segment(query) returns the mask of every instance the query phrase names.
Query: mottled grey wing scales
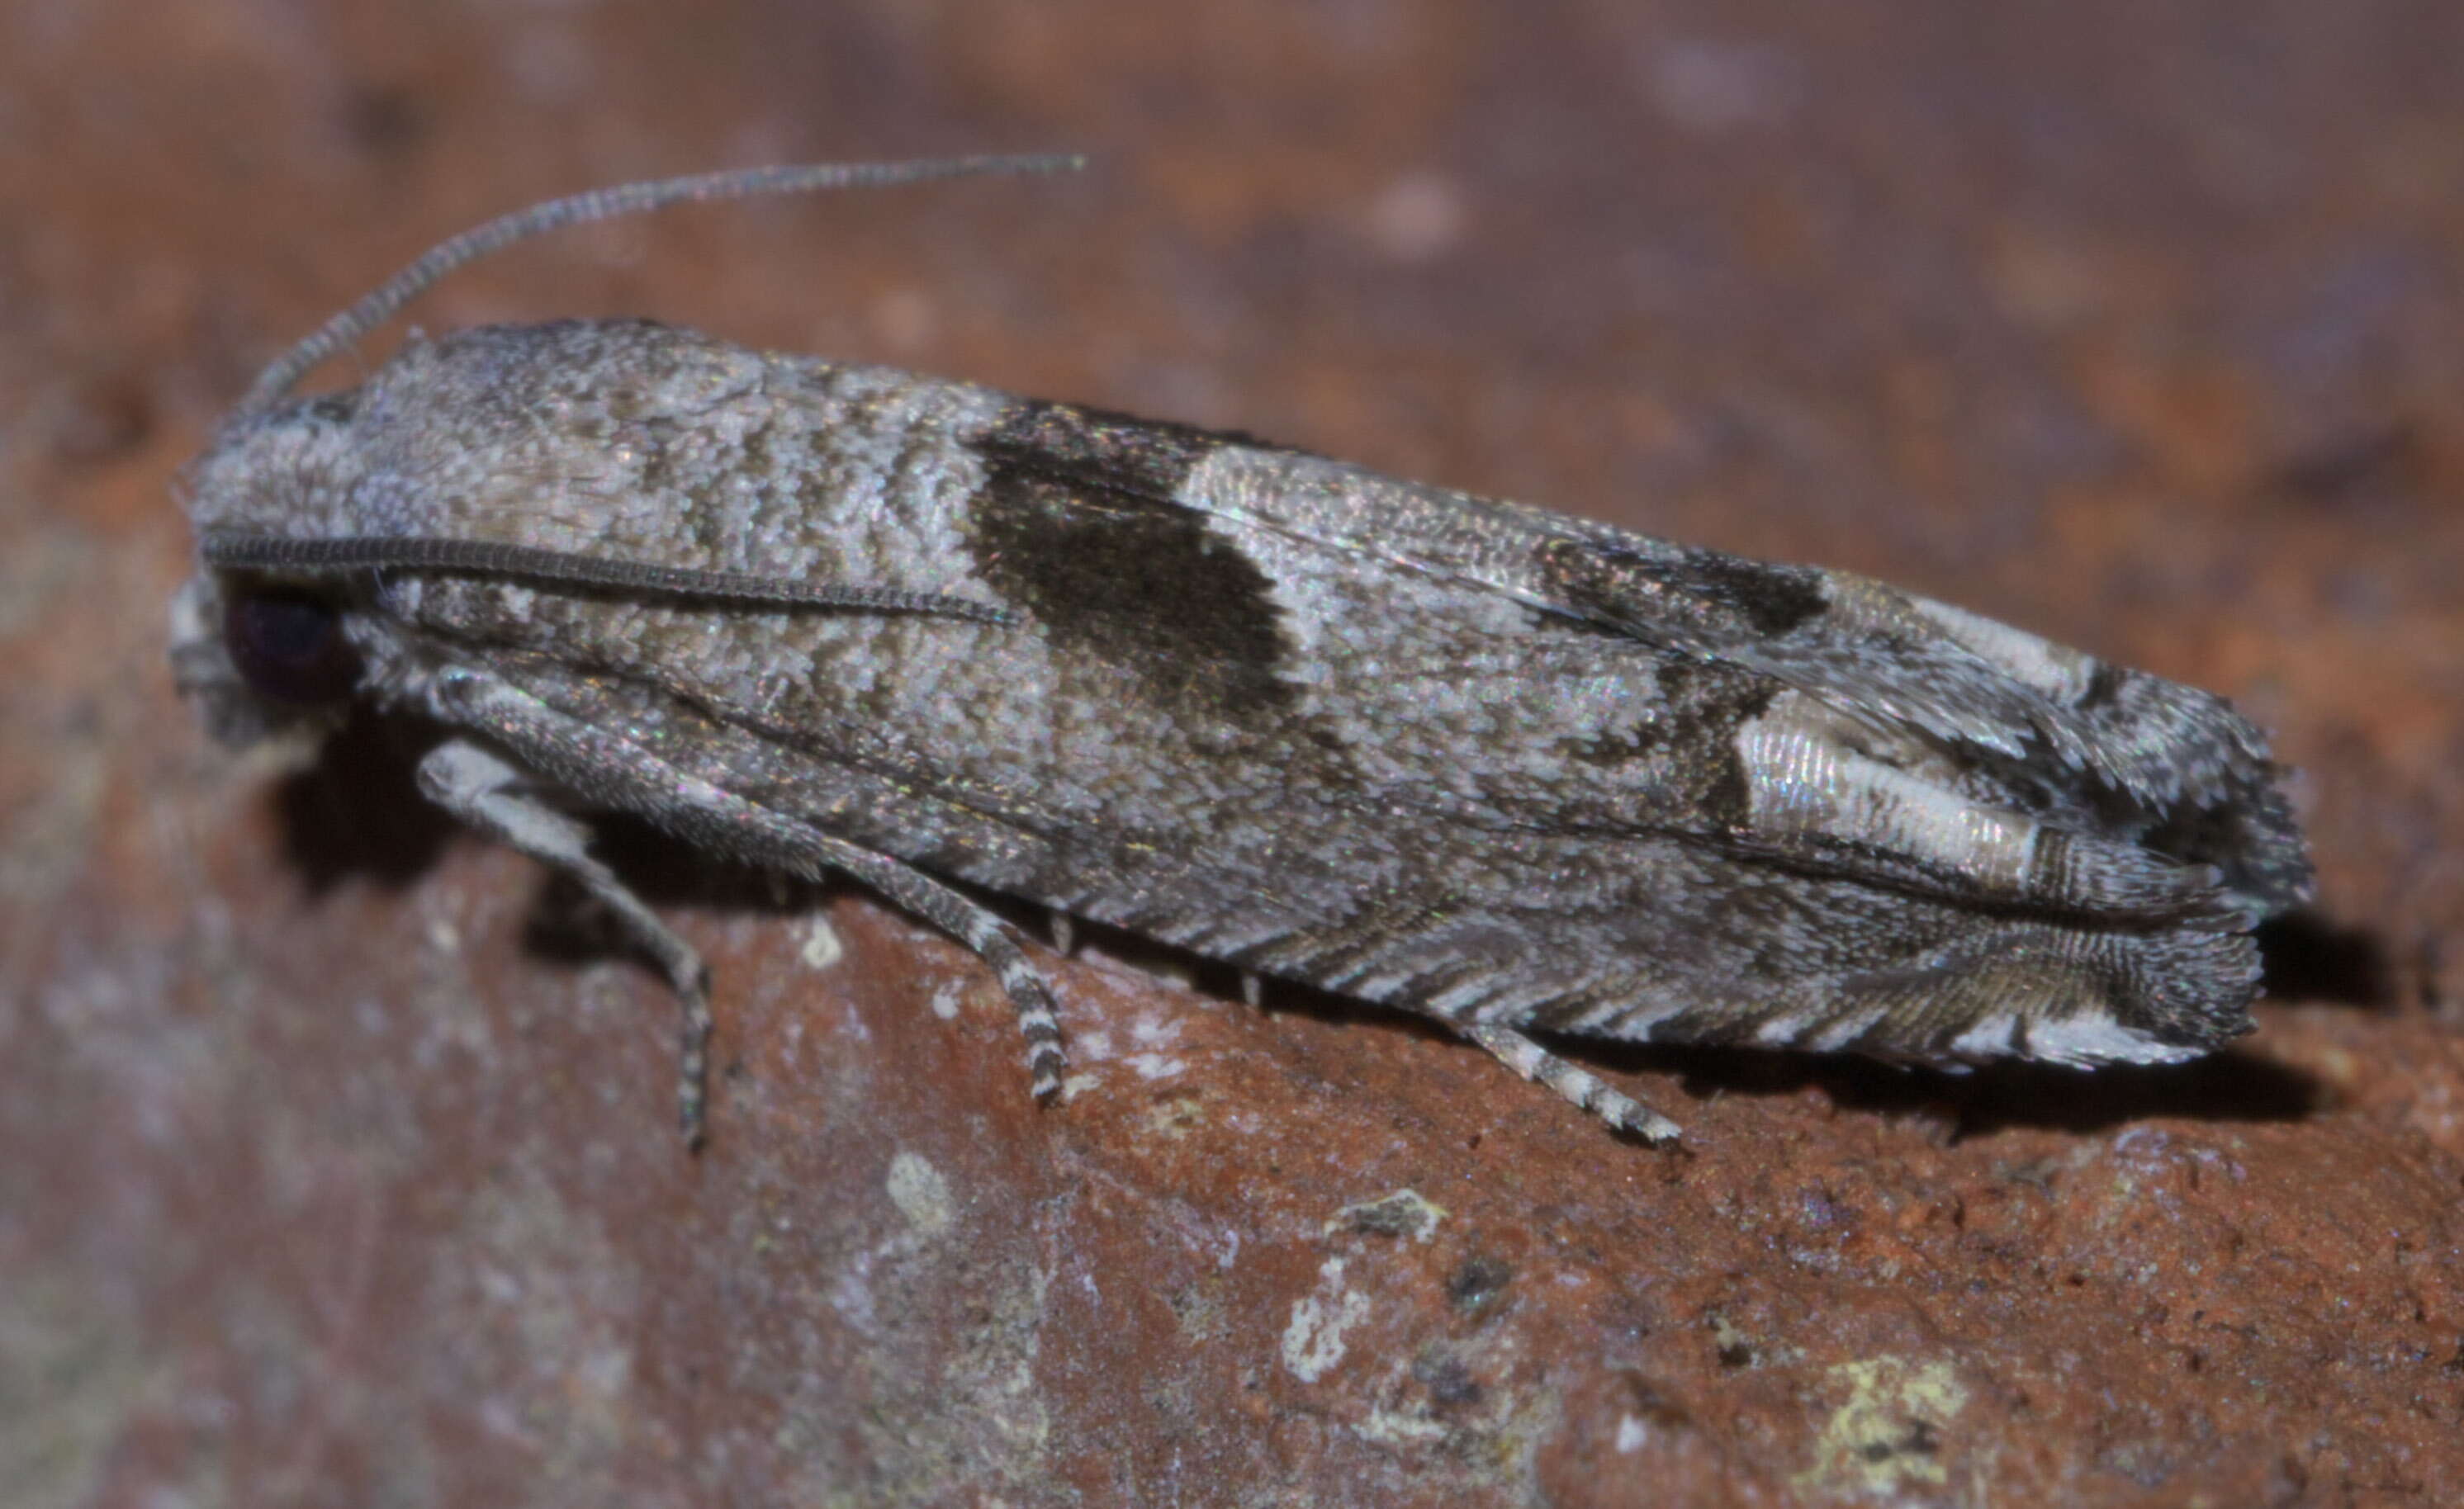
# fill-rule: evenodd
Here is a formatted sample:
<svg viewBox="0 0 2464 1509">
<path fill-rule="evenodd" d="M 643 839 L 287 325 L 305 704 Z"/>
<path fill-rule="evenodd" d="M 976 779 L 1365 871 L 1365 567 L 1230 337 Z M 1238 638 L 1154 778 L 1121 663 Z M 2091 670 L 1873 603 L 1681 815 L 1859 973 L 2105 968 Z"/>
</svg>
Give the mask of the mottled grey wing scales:
<svg viewBox="0 0 2464 1509">
<path fill-rule="evenodd" d="M 1765 676 L 1887 736 L 1921 739 L 1956 757 L 1977 776 L 1967 795 L 2189 865 L 2216 865 L 2223 885 L 2252 910 L 2276 911 L 2307 898 L 2311 880 L 2306 852 L 2262 735 L 2216 696 L 2086 656 L 1979 617 L 1850 574 L 1752 561 L 1510 504 L 1391 480 L 1303 453 L 1234 448 L 1207 463 L 1205 486 L 1183 496 L 1231 524 L 1305 538 L 1364 558 L 1470 583 L 1625 637 L 1661 654 Z"/>
<path fill-rule="evenodd" d="M 2159 834 L 2158 850 L 2223 868 L 2225 884 L 2271 910 L 2307 896 L 2309 865 L 2263 739 L 2218 697 L 2074 653 L 1862 578 L 1739 560 L 1712 552 L 1668 547 L 1650 555 L 1590 541 L 1550 540 L 1539 552 L 1568 608 L 1677 650 L 1755 668 L 1818 696 L 1843 713 L 1920 732 L 2003 774 L 2022 799 L 2131 846 Z"/>
<path fill-rule="evenodd" d="M 1389 809 L 1452 831 L 1484 868 L 1449 887 L 1441 857 L 1399 893 L 1364 888 L 1346 911 L 1272 929 L 1226 925 L 1206 905 L 1112 905 L 1132 925 L 1254 968 L 1466 1021 L 1515 1020 L 1594 1034 L 1793 1043 L 1935 1059 L 2023 1054 L 2091 1059 L 2136 1035 L 2140 1058 L 2206 1046 L 2243 1028 L 2255 973 L 2248 896 L 2233 890 L 2221 860 L 2258 869 L 2239 852 L 2143 846 L 2166 790 L 2159 778 L 2123 790 L 2124 768 L 2054 691 L 2109 707 L 2116 686 L 2143 678 L 2085 661 L 2073 689 L 2048 645 L 1858 580 L 1659 544 L 1497 504 L 1447 509 L 1451 537 L 1407 516 L 1391 542 L 1363 532 L 1386 496 L 1313 511 L 1309 502 L 1346 489 L 1406 492 L 1405 508 L 1427 494 L 1299 453 L 1058 405 L 1019 404 L 986 445 L 1001 460 L 993 493 L 1029 478 L 1045 527 L 1074 513 L 1077 528 L 1190 532 L 1191 514 L 1320 543 L 1336 555 L 1545 590 L 1549 605 L 1668 655 L 1742 667 L 1837 700 L 1775 711 L 1768 691 L 1733 698 L 1712 755 L 1804 762 L 1802 751 L 1755 748 L 1755 737 L 1821 743 L 1873 820 L 1861 830 L 1826 809 L 1799 827 L 1713 792 L 1643 821 L 1563 820 L 1579 797 L 1538 818 L 1407 789 L 1386 795 Z M 1193 636 L 1132 575 L 1139 552 L 1111 558 L 1118 648 L 1180 667 L 1212 648 L 1218 667 L 1294 679 L 1268 618 Z M 1667 899 L 1687 878 L 1705 894 L 1768 891 L 1773 914 L 1753 919 L 1762 957 L 1684 960 L 1671 942 L 1697 929 L 1745 934 Z M 1946 821 L 1993 820 L 2033 835 L 2025 864 L 1997 875 L 1969 852 L 1893 847 L 1890 839 Z M 2246 726 L 2217 704 L 2180 736 L 2187 765 L 2227 765 L 2262 787 L 2272 769 Z M 1198 621 L 1264 597 L 1264 580 L 1243 578 L 1187 610 Z M 1561 862 L 1522 888 L 1511 881 L 1515 845 L 1561 851 Z M 1893 915 L 1879 928 L 1838 927 L 1848 897 L 1881 898 Z M 1994 767 L 2041 768 L 2048 748 L 2064 754 L 2053 784 L 2007 779 Z M 1859 687 L 1865 657 L 1906 669 L 1868 697 Z M 1499 905 L 1499 894 L 1545 898 L 1528 910 Z M 1889 744 L 1916 737 L 1935 767 Z M 1969 628 L 2005 665 L 1952 636 Z M 2122 1022 L 2109 1043 L 2079 1023 Z M 1196 548 L 1227 549 L 1240 535 L 1226 530 Z M 2258 838 L 2299 842 L 2261 818 Z M 1979 903 L 2038 915 L 1979 916 Z M 1174 587 L 1201 591 L 1198 573 L 1179 572 Z"/>
</svg>

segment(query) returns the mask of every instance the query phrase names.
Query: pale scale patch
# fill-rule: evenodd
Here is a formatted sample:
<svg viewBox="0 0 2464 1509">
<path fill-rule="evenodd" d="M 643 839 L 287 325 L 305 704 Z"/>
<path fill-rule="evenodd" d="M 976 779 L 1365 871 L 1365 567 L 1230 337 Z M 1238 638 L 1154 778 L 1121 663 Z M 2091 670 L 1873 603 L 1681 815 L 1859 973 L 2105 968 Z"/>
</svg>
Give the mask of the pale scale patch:
<svg viewBox="0 0 2464 1509">
<path fill-rule="evenodd" d="M 2015 1035 L 2018 1019 L 2010 1014 L 1994 1014 L 1980 1019 L 1947 1044 L 1947 1053 L 1957 1057 L 1981 1059 L 2006 1057 L 2015 1052 Z"/>
<path fill-rule="evenodd" d="M 2029 1025 L 2030 1057 L 2039 1061 L 2083 1066 L 2108 1062 L 2153 1064 L 2181 1062 L 2202 1056 L 2200 1048 L 2167 1043 L 2104 1016 L 2078 1016 L 2065 1018 L 2033 1020 Z"/>
<path fill-rule="evenodd" d="M 2035 822 L 2019 815 L 1979 805 L 1942 786 L 1840 747 L 1826 713 L 1799 693 L 1776 698 L 1769 711 L 1738 728 L 1736 747 L 1747 776 L 1753 824 L 1775 834 L 1808 834 L 1848 839 L 1934 862 L 1992 886 L 2016 888 L 2029 874 L 2038 830 Z"/>
<path fill-rule="evenodd" d="M 1266 580 L 1290 652 L 1277 673 L 1300 693 L 1298 714 L 1341 741 L 1361 783 L 1405 782 L 1422 796 L 1482 808 L 1507 784 L 1541 790 L 1562 776 L 1561 741 L 1618 737 L 1665 710 L 1602 645 L 1544 633 L 1534 620 L 1546 608 L 1526 591 L 1497 586 L 1514 575 L 1501 563 L 1436 552 L 1440 563 L 1400 573 L 1390 544 L 1347 518 L 1333 518 L 1260 492 L 1271 480 L 1330 491 L 1358 510 L 1430 509 L 1456 497 L 1248 448 L 1229 447 L 1201 460 L 1176 495 L 1257 565 Z M 1552 693 L 1538 706 L 1519 698 L 1537 655 L 1545 657 Z M 1369 597 L 1358 573 L 1387 572 Z M 1463 749 L 1482 752 L 1474 760 L 1450 756 Z"/>
<path fill-rule="evenodd" d="M 2017 680 L 2061 703 L 2073 702 L 2087 689 L 2098 665 L 2094 657 L 1953 606 L 1913 595 L 1905 595 L 1908 605 L 1932 622 L 1956 643 Z"/>
</svg>

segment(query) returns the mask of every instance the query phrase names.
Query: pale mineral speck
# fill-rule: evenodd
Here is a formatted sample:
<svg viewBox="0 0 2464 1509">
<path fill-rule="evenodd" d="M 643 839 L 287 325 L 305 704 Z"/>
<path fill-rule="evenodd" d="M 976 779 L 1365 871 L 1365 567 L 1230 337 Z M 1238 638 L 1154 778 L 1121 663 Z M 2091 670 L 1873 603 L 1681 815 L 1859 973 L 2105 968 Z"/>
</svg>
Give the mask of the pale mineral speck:
<svg viewBox="0 0 2464 1509">
<path fill-rule="evenodd" d="M 1390 1447 L 1399 1447 L 1441 1441 L 1448 1435 L 1448 1429 L 1443 1423 L 1426 1415 L 1380 1408 L 1373 1410 L 1357 1429 L 1360 1434 L 1369 1439 Z"/>
<path fill-rule="evenodd" d="M 1341 1361 L 1347 1351 L 1345 1333 L 1366 1316 L 1370 1301 L 1364 1293 L 1344 1286 L 1346 1260 L 1336 1257 L 1321 1264 L 1318 1289 L 1295 1302 L 1280 1348 L 1285 1368 L 1304 1383 L 1313 1383 Z"/>
<path fill-rule="evenodd" d="M 1131 1037 L 1141 1045 L 1150 1048 L 1168 1047 L 1177 1040 L 1185 1026 L 1181 1021 L 1152 1016 L 1142 1016 L 1131 1025 Z"/>
<path fill-rule="evenodd" d="M 920 1235 L 936 1236 L 948 1230 L 955 1222 L 955 1205 L 945 1178 L 932 1163 L 913 1151 L 901 1150 L 893 1156 L 886 1180 L 887 1191 L 893 1204 Z"/>
<path fill-rule="evenodd" d="M 840 938 L 825 915 L 816 914 L 807 920 L 804 935 L 800 951 L 802 962 L 808 968 L 817 972 L 828 969 L 845 957 L 845 948 Z"/>
<path fill-rule="evenodd" d="M 1129 1056 L 1126 1061 L 1143 1080 L 1154 1081 L 1175 1077 L 1186 1071 L 1186 1063 L 1178 1059 L 1152 1052 L 1143 1052 Z"/>
<path fill-rule="evenodd" d="M 1934 1443 L 1966 1407 L 1969 1393 L 1947 1363 L 1887 1354 L 1833 1366 L 1824 1371 L 1824 1385 L 1846 1395 L 1824 1424 L 1815 1442 L 1814 1462 L 1793 1479 L 1810 1496 L 1884 1498 L 1944 1485 L 1949 1477 L 1943 1445 L 1910 1446 L 1912 1439 Z"/>
<path fill-rule="evenodd" d="M 1073 1068 L 1064 1076 L 1061 1094 L 1064 1104 L 1075 1102 L 1083 1096 L 1097 1089 L 1103 1083 L 1101 1077 L 1077 1068 Z"/>
<path fill-rule="evenodd" d="M 429 944 L 441 953 L 451 954 L 459 953 L 463 944 L 463 938 L 458 925 L 451 918 L 436 914 L 428 920 L 426 933 Z"/>
</svg>

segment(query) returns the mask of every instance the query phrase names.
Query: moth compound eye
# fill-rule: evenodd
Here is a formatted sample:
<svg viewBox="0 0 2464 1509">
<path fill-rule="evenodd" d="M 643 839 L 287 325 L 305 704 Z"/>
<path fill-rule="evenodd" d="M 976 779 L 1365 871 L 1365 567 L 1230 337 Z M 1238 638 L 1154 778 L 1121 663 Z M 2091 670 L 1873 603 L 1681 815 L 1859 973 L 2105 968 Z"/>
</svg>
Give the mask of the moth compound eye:
<svg viewBox="0 0 2464 1509">
<path fill-rule="evenodd" d="M 224 637 L 232 663 L 250 689 L 272 702 L 314 706 L 341 700 L 355 689 L 361 668 L 357 655 L 342 633 L 340 616 L 332 604 L 306 594 L 263 591 L 234 593 L 226 608 Z"/>
</svg>

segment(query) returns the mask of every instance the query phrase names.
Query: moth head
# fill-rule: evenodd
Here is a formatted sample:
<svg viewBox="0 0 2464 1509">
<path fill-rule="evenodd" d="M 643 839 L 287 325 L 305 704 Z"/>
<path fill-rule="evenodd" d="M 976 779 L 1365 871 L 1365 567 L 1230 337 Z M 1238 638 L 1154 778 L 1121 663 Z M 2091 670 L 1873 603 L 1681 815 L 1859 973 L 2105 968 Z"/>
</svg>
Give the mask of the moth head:
<svg viewBox="0 0 2464 1509">
<path fill-rule="evenodd" d="M 351 431 L 357 395 L 345 393 L 281 405 L 232 420 L 183 477 L 184 503 L 201 541 L 197 571 L 173 601 L 170 651 L 175 682 L 200 708 L 212 733 L 228 743 L 247 743 L 291 730 L 319 731 L 334 724 L 362 681 L 363 660 L 354 638 L 353 617 L 369 588 L 364 579 L 236 567 L 217 559 L 214 540 L 263 536 L 299 536 L 341 526 L 353 480 Z"/>
<path fill-rule="evenodd" d="M 170 657 L 176 685 L 197 705 L 211 733 L 226 744 L 249 744 L 287 733 L 319 733 L 336 725 L 363 680 L 365 660 L 354 638 L 354 603 L 330 584 L 287 582 L 266 575 L 205 568 L 189 580 L 172 601 Z"/>
<path fill-rule="evenodd" d="M 245 741 L 306 723 L 329 722 L 365 680 L 363 666 L 383 634 L 369 613 L 374 571 L 390 567 L 474 570 L 759 602 L 856 602 L 863 595 L 619 561 L 611 564 L 471 540 L 407 539 L 418 532 L 385 484 L 371 481 L 366 443 L 383 423 L 363 417 L 359 391 L 303 399 L 290 396 L 299 381 L 456 268 L 559 227 L 641 213 L 672 204 L 914 183 L 968 175 L 1062 171 L 1082 165 L 1069 155 L 749 168 L 608 187 L 539 204 L 490 221 L 440 243 L 312 333 L 265 368 L 185 482 L 187 508 L 201 543 L 199 570 L 174 601 L 171 654 L 176 679 L 225 740 Z M 885 605 L 1001 620 L 981 605 L 913 599 Z"/>
</svg>

